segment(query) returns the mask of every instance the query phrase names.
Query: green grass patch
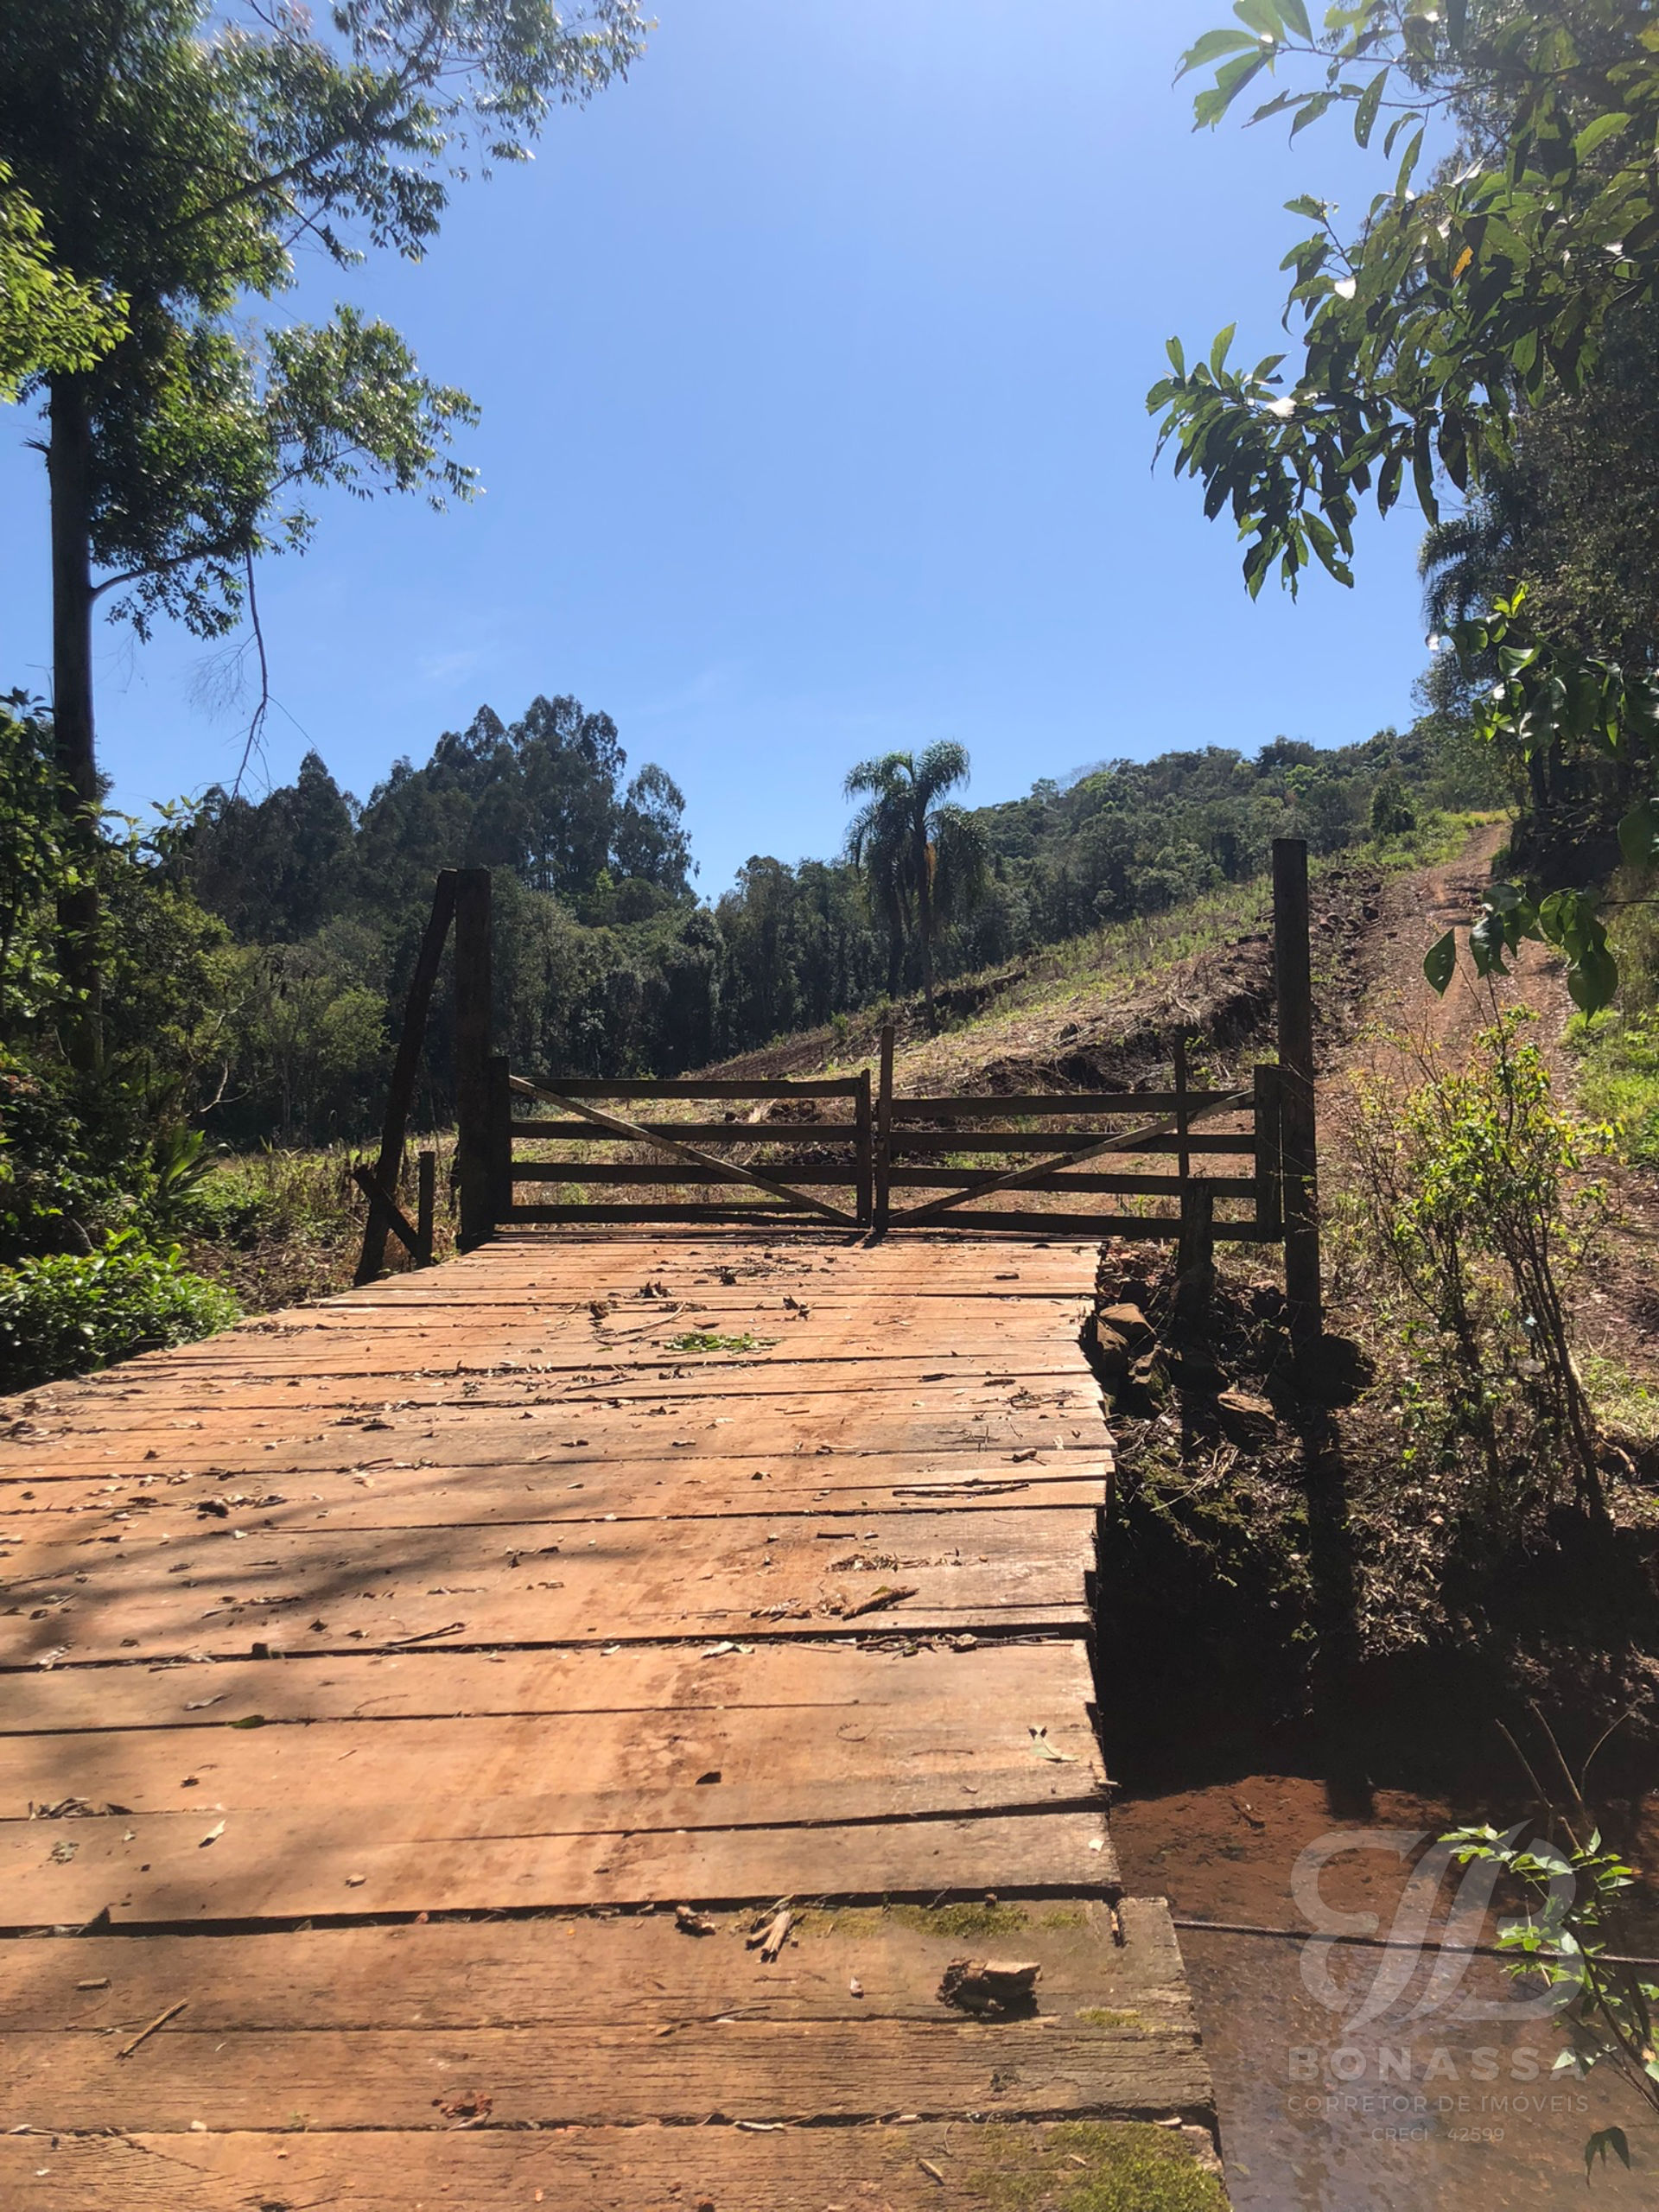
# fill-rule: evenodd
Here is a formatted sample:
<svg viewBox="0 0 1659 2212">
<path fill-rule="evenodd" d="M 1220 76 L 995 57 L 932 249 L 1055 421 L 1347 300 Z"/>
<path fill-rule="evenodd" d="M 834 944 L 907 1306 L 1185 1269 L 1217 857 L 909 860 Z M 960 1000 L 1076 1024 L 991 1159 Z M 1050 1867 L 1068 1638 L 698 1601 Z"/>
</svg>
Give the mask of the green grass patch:
<svg viewBox="0 0 1659 2212">
<path fill-rule="evenodd" d="M 994 2124 L 963 2140 L 963 2149 L 979 2163 L 966 2182 L 969 2192 L 994 2212 L 1225 2212 L 1226 2201 L 1219 2178 L 1198 2164 L 1185 2139 L 1154 2124 L 1078 2122 L 1053 2126 L 1044 2133 Z"/>
<path fill-rule="evenodd" d="M 1579 1364 L 1584 1384 L 1599 1419 L 1645 1441 L 1659 1441 L 1659 1392 L 1637 1380 L 1621 1362 L 1597 1352 L 1580 1353 Z"/>
<path fill-rule="evenodd" d="M 692 1330 L 666 1340 L 665 1348 L 671 1351 L 692 1354 L 745 1353 L 772 1347 L 778 1339 L 760 1337 L 749 1332 L 730 1335 Z"/>
<path fill-rule="evenodd" d="M 1579 1061 L 1578 1102 L 1587 1116 L 1612 1125 L 1621 1150 L 1630 1160 L 1649 1166 L 1659 1166 L 1659 1016 L 1651 1012 L 1627 1016 L 1611 1007 L 1592 1016 L 1574 1015 L 1567 1025 L 1563 1043 Z"/>
</svg>

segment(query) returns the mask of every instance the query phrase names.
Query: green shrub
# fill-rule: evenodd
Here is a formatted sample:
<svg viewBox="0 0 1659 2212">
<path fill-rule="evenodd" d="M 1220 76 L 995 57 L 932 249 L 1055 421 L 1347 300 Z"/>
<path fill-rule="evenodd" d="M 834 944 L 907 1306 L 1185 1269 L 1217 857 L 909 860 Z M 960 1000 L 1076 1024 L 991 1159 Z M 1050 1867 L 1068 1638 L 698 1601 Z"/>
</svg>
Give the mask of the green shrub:
<svg viewBox="0 0 1659 2212">
<path fill-rule="evenodd" d="M 239 1319 L 238 1304 L 227 1292 L 182 1268 L 177 1249 L 150 1249 L 125 1232 L 108 1239 L 102 1249 L 88 1255 L 54 1255 L 25 1260 L 16 1268 L 0 1270 L 0 1389 L 13 1390 L 101 1367 L 136 1353 L 201 1338 Z"/>
<path fill-rule="evenodd" d="M 1595 1250 L 1609 1211 L 1608 1193 L 1588 1173 L 1611 1147 L 1611 1128 L 1577 1120 L 1555 1106 L 1546 1063 L 1521 1032 L 1529 1015 L 1511 1008 L 1475 1039 L 1466 1066 L 1423 1063 L 1424 1080 L 1411 1087 L 1375 1074 L 1357 1076 L 1357 1111 L 1349 1120 L 1351 1191 L 1363 1240 L 1406 1304 L 1397 1336 L 1411 1365 L 1398 1384 L 1410 1426 L 1446 1418 L 1446 1434 L 1473 1441 L 1486 1467 L 1485 1522 L 1492 1529 L 1535 1487 L 1548 1503 L 1555 1469 L 1569 1471 L 1579 1504 L 1599 1516 L 1604 1510 L 1593 1414 L 1573 1352 L 1570 1285 Z"/>
</svg>

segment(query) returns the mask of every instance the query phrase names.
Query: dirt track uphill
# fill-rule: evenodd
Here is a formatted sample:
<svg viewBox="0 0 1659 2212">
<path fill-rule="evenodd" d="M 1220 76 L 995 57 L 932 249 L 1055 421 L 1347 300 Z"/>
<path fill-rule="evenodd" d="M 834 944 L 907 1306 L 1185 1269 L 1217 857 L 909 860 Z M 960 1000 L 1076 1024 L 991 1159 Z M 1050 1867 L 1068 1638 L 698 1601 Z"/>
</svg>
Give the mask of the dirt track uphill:
<svg viewBox="0 0 1659 2212">
<path fill-rule="evenodd" d="M 1090 1648 L 1091 1570 L 1112 1465 L 1098 1392 L 1078 1345 L 1096 1259 L 1092 1248 L 917 1238 L 873 1250 L 834 1235 L 505 1237 L 465 1259 L 0 1408 L 0 2202 L 105 2212 L 554 2206 L 564 2212 L 908 2212 L 911 2207 L 1215 2206 L 1211 2088 L 1164 1904 L 1122 1897 L 1107 1825 Z"/>
</svg>

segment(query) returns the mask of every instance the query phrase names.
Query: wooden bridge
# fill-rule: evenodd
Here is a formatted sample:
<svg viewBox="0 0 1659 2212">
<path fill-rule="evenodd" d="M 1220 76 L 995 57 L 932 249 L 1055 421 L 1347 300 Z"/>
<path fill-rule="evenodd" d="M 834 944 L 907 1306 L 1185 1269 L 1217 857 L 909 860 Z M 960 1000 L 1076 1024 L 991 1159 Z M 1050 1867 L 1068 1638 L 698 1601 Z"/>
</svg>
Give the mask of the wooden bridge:
<svg viewBox="0 0 1659 2212">
<path fill-rule="evenodd" d="M 1101 1399 L 1081 1344 L 1101 1238 L 1122 1230 L 1178 1242 L 1178 1301 L 1201 1287 L 1217 1237 L 1283 1243 L 1294 1329 L 1319 1325 L 1305 851 L 1275 849 L 1280 1058 L 1232 1090 L 1196 1089 L 1178 1054 L 1172 1092 L 916 1100 L 896 1093 L 889 1034 L 878 1074 L 773 1083 L 536 1080 L 492 1052 L 487 874 L 442 878 L 398 1052 L 357 1293 L 0 1408 L 0 2203 L 98 2212 L 379 2212 L 544 2204 L 569 2212 L 1075 2212 L 1219 2206 L 1210 2086 L 1165 1905 L 1122 1896 L 1111 1848 L 1096 1707 L 1143 1688 L 1093 1677 L 1093 1566 L 1112 1473 Z M 454 922 L 461 1260 L 380 1280 L 388 1236 L 429 1261 L 436 1183 L 427 1155 L 413 1223 L 396 1194 L 428 1005 Z"/>
<path fill-rule="evenodd" d="M 0 1459 L 0 1766 L 4 1853 L 0 1979 L 0 2202 L 107 2212 L 534 2206 L 602 2212 L 809 2212 L 1215 2202 L 1211 2091 L 1165 1906 L 1120 1895 L 1096 1732 L 1090 1643 L 1091 1563 L 1111 1471 L 1099 1394 L 1079 1346 L 1096 1246 L 925 1236 L 880 1244 L 829 1229 L 510 1234 L 457 1262 L 8 1404 Z"/>
</svg>

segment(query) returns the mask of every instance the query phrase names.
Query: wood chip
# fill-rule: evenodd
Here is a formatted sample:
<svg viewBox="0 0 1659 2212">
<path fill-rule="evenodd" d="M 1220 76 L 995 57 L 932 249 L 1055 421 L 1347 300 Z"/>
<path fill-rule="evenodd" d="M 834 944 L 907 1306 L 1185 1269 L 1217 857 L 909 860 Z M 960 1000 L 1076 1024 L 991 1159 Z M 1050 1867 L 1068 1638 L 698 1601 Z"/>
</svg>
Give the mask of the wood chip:
<svg viewBox="0 0 1659 2212">
<path fill-rule="evenodd" d="M 788 1937 L 795 1916 L 790 1909 L 779 1907 L 774 1914 L 752 1931 L 747 1940 L 747 1948 L 759 1948 L 762 1961 L 769 1964 L 775 1961 Z"/>
<path fill-rule="evenodd" d="M 992 1960 L 982 1961 L 955 1960 L 946 1968 L 938 1991 L 941 2002 L 974 2014 L 1019 2014 L 1034 2011 L 1036 1986 L 1041 1974 L 1039 1963 Z"/>
<path fill-rule="evenodd" d="M 883 1586 L 861 1602 L 844 1608 L 840 1618 L 850 1619 L 894 1605 L 918 1594 L 918 1588 L 912 1585 L 891 1587 Z"/>
<path fill-rule="evenodd" d="M 164 2011 L 117 2051 L 117 2057 L 124 2059 L 131 2056 L 147 2039 L 186 2009 L 187 2000 L 180 2000 Z"/>
</svg>

